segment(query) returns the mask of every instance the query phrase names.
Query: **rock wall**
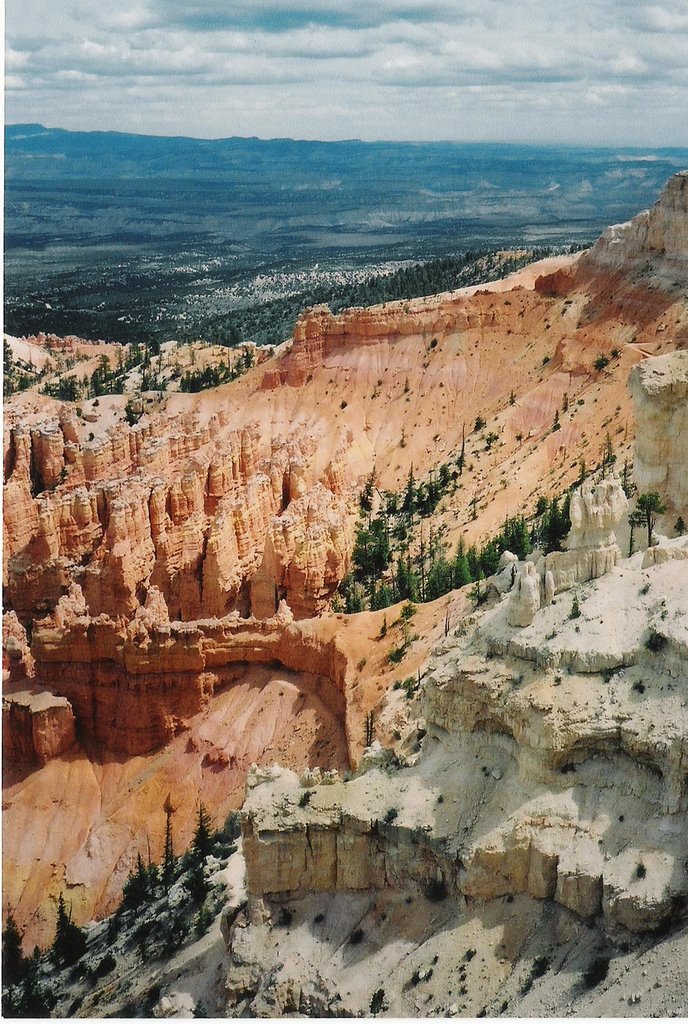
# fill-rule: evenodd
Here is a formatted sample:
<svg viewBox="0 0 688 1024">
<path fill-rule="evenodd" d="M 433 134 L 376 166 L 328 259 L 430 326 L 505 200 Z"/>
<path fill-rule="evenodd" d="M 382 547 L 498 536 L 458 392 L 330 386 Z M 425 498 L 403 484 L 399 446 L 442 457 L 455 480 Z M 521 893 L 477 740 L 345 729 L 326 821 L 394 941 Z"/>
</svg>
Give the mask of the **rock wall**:
<svg viewBox="0 0 688 1024">
<path fill-rule="evenodd" d="M 645 360 L 632 369 L 629 379 L 629 385 L 635 402 L 636 422 L 636 440 L 634 470 L 634 479 L 640 493 L 657 491 L 666 504 L 672 525 L 675 517 L 680 515 L 688 522 L 688 373 L 688 352 L 678 351 L 666 355 Z"/>
<path fill-rule="evenodd" d="M 251 896 L 297 899 L 309 893 L 420 889 L 428 898 L 489 901 L 517 893 L 554 901 L 586 920 L 600 918 L 613 933 L 653 931 L 672 916 L 677 901 L 688 896 L 688 873 L 682 853 L 688 828 L 688 791 L 684 767 L 688 758 L 685 701 L 688 624 L 682 614 L 688 590 L 681 543 L 671 543 L 676 555 L 648 564 L 639 557 L 581 588 L 579 616 L 570 619 L 570 602 L 560 599 L 537 611 L 533 624 L 516 630 L 507 623 L 507 600 L 467 620 L 436 649 L 424 681 L 423 721 L 427 732 L 419 759 L 395 771 L 394 758 L 363 758 L 355 780 L 301 778 L 280 769 L 249 780 L 243 820 L 248 884 Z M 608 515 L 596 525 L 607 540 Z M 614 506 L 599 500 L 592 507 Z"/>
<path fill-rule="evenodd" d="M 310 623 L 294 623 L 289 609 L 282 604 L 277 615 L 268 620 L 242 619 L 237 614 L 218 620 L 200 620 L 192 623 L 170 622 L 163 596 L 153 587 L 145 603 L 127 624 L 104 615 L 90 618 L 76 588 L 60 600 L 53 616 L 36 624 L 31 642 L 38 681 L 68 699 L 73 709 L 79 733 L 85 743 L 96 742 L 100 748 L 135 755 L 159 748 L 186 727 L 188 720 L 205 708 L 212 695 L 240 677 L 246 664 L 276 664 L 320 678 L 319 697 L 341 722 L 347 720 L 344 693 L 351 668 L 333 633 L 326 640 Z"/>
</svg>

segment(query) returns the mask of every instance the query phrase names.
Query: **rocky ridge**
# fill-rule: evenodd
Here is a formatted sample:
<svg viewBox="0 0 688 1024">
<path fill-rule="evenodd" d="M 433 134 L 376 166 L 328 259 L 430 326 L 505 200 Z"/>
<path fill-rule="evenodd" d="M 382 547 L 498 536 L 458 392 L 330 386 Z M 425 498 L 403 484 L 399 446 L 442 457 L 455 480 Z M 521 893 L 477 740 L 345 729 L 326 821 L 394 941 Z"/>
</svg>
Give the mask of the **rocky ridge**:
<svg viewBox="0 0 688 1024">
<path fill-rule="evenodd" d="M 135 427 L 110 426 L 88 442 L 76 411 L 45 402 L 34 416 L 9 413 L 13 428 L 5 434 L 7 589 L 13 608 L 27 623 L 48 610 L 50 618 L 33 626 L 32 655 L 6 651 L 18 685 L 36 659 L 36 693 L 47 680 L 56 694 L 66 689 L 81 742 L 142 755 L 161 744 L 176 745 L 187 727 L 189 743 L 198 744 L 194 723 L 240 686 L 247 665 L 279 664 L 307 674 L 335 717 L 345 717 L 351 762 L 363 708 L 351 664 L 307 617 L 325 609 L 348 564 L 350 499 L 378 457 L 385 486 L 401 479 L 410 465 L 431 465 L 460 443 L 462 417 L 485 410 L 504 439 L 489 467 L 476 466 L 455 508 L 464 507 L 498 468 L 507 474 L 502 498 L 484 498 L 477 527 L 461 522 L 461 532 L 488 528 L 536 470 L 558 487 L 578 472 L 578 456 L 608 421 L 601 407 L 622 409 L 625 372 L 649 353 L 684 343 L 687 322 L 685 297 L 599 271 L 593 289 L 591 263 L 581 260 L 523 283 L 333 316 L 323 309 L 308 313 L 269 369 L 263 365 L 212 396 L 176 396 L 165 417 L 147 416 Z M 639 571 L 681 594 L 682 544 L 663 544 L 626 566 L 603 521 L 600 536 L 587 534 L 590 557 L 564 551 L 557 584 L 554 564 L 533 567 L 541 604 L 527 624 L 507 622 L 507 600 L 449 640 L 425 686 L 426 751 L 410 774 L 410 799 L 387 773 L 388 754 L 371 752 L 382 763 L 348 784 L 310 774 L 276 775 L 277 817 L 261 816 L 271 787 L 256 785 L 248 802 L 247 844 L 253 937 L 275 889 L 262 887 L 261 853 L 287 850 L 268 886 L 283 882 L 290 899 L 314 890 L 354 893 L 382 888 L 392 903 L 419 880 L 428 891 L 452 893 L 456 900 L 543 899 L 570 913 L 626 929 L 654 927 L 666 920 L 684 881 L 673 878 L 669 862 L 685 828 L 680 705 L 672 695 L 683 687 L 680 609 L 633 601 L 631 646 L 603 644 L 591 654 L 568 621 L 559 591 L 572 586 L 608 621 L 600 632 L 615 636 L 626 612 L 605 589 L 621 572 L 640 586 Z M 666 848 L 637 851 L 658 869 L 634 890 L 619 851 L 627 835 L 586 821 L 586 799 L 601 788 L 596 755 L 613 760 L 615 789 L 633 776 L 631 817 L 660 810 Z M 470 784 L 444 823 L 446 796 L 432 815 L 426 806 L 438 779 L 454 787 L 458 736 Z M 655 722 L 632 705 L 648 682 L 642 672 L 656 674 L 661 692 L 672 694 Z M 525 815 L 502 805 L 502 778 L 523 778 Z M 622 348 L 604 379 L 596 380 L 591 365 L 596 351 L 615 342 Z M 88 888 L 95 852 L 90 839 L 69 876 Z M 409 428 L 433 395 L 435 439 Z M 490 370 L 491 345 L 502 359 L 506 337 L 514 347 L 508 375 Z M 17 757 L 26 755 L 30 725 L 14 711 Z M 615 322 L 617 307 L 592 309 L 610 290 L 629 304 Z M 562 702 L 534 700 L 544 672 Z M 668 466 L 680 458 L 679 430 L 662 457 Z M 548 428 L 565 394 L 568 409 L 556 434 Z M 591 411 L 578 421 L 571 399 L 579 393 Z M 130 862 L 120 845 L 115 873 L 121 882 Z M 472 826 L 456 835 L 456 815 L 467 810 Z M 661 654 L 643 647 L 654 632 L 664 639 Z M 46 767 L 59 773 L 70 758 L 59 752 Z M 605 713 L 608 693 L 623 705 L 619 715 Z M 260 973 L 252 994 L 260 1001 L 269 990 Z M 408 441 L 399 442 L 399 410 L 405 425 L 410 410 Z M 619 667 L 628 672 L 609 687 L 605 674 Z M 299 622 L 275 611 L 284 598 Z M 677 468 L 667 474 L 667 492 L 676 493 Z M 582 863 L 569 863 L 571 832 Z M 616 812 L 614 791 L 598 816 Z M 334 851 L 334 872 L 316 852 Z M 481 442 L 477 435 L 469 452 L 478 464 Z M 368 875 L 358 865 L 362 851 L 371 861 Z M 333 395 L 346 394 L 333 417 Z M 580 775 L 580 787 L 561 785 Z M 585 630 L 598 631 L 594 615 Z"/>
</svg>

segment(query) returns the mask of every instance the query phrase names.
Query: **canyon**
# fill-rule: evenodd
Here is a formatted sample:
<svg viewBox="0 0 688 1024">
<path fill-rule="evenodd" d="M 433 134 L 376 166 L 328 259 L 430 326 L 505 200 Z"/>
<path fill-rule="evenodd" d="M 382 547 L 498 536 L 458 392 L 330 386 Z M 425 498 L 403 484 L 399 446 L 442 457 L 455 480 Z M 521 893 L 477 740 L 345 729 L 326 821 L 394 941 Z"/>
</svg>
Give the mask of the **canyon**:
<svg viewBox="0 0 688 1024">
<path fill-rule="evenodd" d="M 24 931 L 26 949 L 51 940 L 58 894 L 65 890 L 79 923 L 111 914 L 138 854 L 161 860 L 167 795 L 173 797 L 176 847 L 189 845 L 200 799 L 218 824 L 241 806 L 247 894 L 223 913 L 223 984 L 213 995 L 215 1009 L 234 1015 L 366 1013 L 377 990 L 390 1016 L 543 1011 L 545 995 L 518 993 L 517 972 L 537 951 L 532 935 L 548 920 L 565 955 L 588 963 L 597 944 L 641 943 L 648 956 L 657 937 L 679 925 L 688 887 L 685 865 L 688 653 L 688 546 L 676 523 L 687 520 L 688 310 L 688 171 L 673 177 L 652 210 L 607 231 L 590 251 L 538 262 L 494 284 L 335 315 L 321 305 L 302 314 L 289 341 L 255 353 L 246 373 L 207 392 L 152 395 L 137 423 L 128 423 L 126 394 L 62 403 L 31 388 L 5 402 L 3 583 L 4 902 Z M 487 541 L 511 515 L 532 516 L 541 498 L 571 492 L 571 532 L 563 550 L 521 559 L 506 553 L 480 596 L 466 586 L 429 603 L 342 614 L 337 594 L 352 565 L 360 493 L 367 482 L 400 494 L 410 474 L 422 480 L 466 451 L 459 475 L 426 524 L 446 548 Z M 469 995 L 418 1000 L 430 954 L 441 960 L 433 991 L 450 992 L 447 951 L 459 938 L 483 965 Z M 631 477 L 639 493 L 656 492 L 665 507 L 650 545 L 639 530 L 630 556 Z M 37 338 L 30 343 L 53 352 L 57 341 Z M 603 462 L 612 445 L 616 474 Z M 286 906 L 293 929 L 277 923 Z M 580 476 L 602 464 L 593 483 Z M 312 922 L 326 920 L 327 941 Z"/>
</svg>

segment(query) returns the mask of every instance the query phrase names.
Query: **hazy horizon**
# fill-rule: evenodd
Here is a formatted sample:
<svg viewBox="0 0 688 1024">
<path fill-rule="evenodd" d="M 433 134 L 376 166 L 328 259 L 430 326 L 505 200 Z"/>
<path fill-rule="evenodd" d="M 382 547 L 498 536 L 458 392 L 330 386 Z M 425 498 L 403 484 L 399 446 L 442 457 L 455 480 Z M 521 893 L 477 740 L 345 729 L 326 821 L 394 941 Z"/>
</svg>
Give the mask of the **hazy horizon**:
<svg viewBox="0 0 688 1024">
<path fill-rule="evenodd" d="M 486 142 L 541 145 L 680 147 L 688 137 L 688 0 L 667 4 L 625 0 L 582 0 L 572 9 L 532 0 L 515 5 L 507 0 L 372 0 L 364 6 L 337 0 L 201 0 L 130 0 L 116 10 L 95 7 L 86 0 L 67 0 L 59 6 L 43 0 L 8 0 L 6 15 L 6 116 L 8 123 L 43 123 L 78 131 L 107 130 L 138 134 L 212 139 L 233 137 L 286 138 L 323 141 Z"/>
<path fill-rule="evenodd" d="M 520 139 L 436 138 L 421 139 L 403 138 L 367 138 L 353 136 L 327 139 L 313 136 L 241 134 L 227 135 L 201 135 L 190 133 L 175 133 L 148 131 L 130 131 L 126 129 L 98 128 L 68 128 L 61 124 L 46 124 L 36 121 L 6 121 L 5 128 L 37 127 L 49 131 L 61 131 L 73 133 L 128 135 L 165 139 L 187 139 L 195 141 L 220 142 L 234 139 L 255 140 L 263 142 L 296 142 L 330 144 L 344 144 L 351 143 L 377 145 L 394 144 L 413 146 L 435 145 L 520 147 L 608 151 L 612 149 L 635 151 L 648 151 L 645 157 L 641 156 L 635 159 L 653 161 L 657 151 L 685 151 L 686 144 L 663 145 L 655 144 L 621 144 L 615 145 L 603 142 L 593 142 L 582 145 L 577 142 L 555 142 L 539 139 Z"/>
</svg>

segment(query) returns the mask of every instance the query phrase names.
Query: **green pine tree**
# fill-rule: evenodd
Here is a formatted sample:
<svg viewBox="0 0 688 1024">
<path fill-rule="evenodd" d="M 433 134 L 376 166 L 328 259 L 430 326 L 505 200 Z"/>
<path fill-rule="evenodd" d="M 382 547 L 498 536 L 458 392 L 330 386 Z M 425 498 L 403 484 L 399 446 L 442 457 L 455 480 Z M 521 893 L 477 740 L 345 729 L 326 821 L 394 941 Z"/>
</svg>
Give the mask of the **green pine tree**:
<svg viewBox="0 0 688 1024">
<path fill-rule="evenodd" d="M 13 985 L 18 983 L 24 978 L 27 968 L 27 963 L 22 952 L 22 940 L 23 936 L 18 927 L 11 911 L 7 915 L 5 926 L 2 932 L 2 963 L 3 985 Z"/>
<path fill-rule="evenodd" d="M 65 902 L 62 893 L 60 893 L 57 910 L 56 932 L 52 947 L 53 956 L 59 962 L 65 965 L 74 965 L 83 955 L 86 948 L 86 936 L 84 931 L 71 921 L 71 911 L 67 913 Z"/>
<path fill-rule="evenodd" d="M 199 805 L 196 826 L 192 842 L 192 849 L 198 855 L 200 859 L 205 859 L 211 851 L 212 843 L 212 839 L 211 818 L 204 804 L 200 801 Z"/>
</svg>

